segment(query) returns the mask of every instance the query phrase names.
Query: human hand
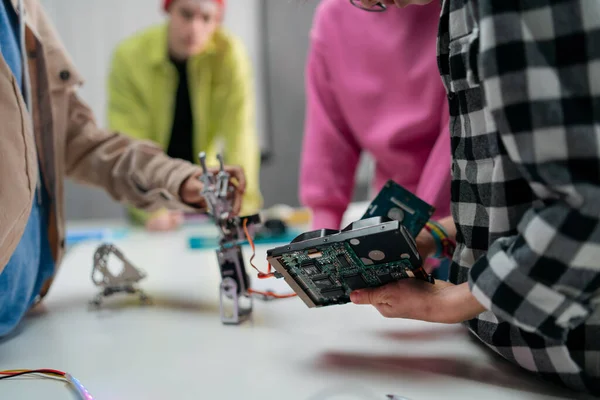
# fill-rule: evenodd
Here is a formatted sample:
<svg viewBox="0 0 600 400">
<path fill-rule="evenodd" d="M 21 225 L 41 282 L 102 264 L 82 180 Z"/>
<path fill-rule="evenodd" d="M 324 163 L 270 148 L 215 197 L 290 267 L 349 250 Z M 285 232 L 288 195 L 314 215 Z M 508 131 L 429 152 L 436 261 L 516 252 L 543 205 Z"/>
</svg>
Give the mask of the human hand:
<svg viewBox="0 0 600 400">
<path fill-rule="evenodd" d="M 435 222 L 434 224 L 437 228 L 435 230 L 443 232 L 442 236 L 444 237 L 442 245 L 443 249 L 439 249 L 438 248 L 438 239 L 435 239 L 430 231 L 431 227 L 426 227 L 421 230 L 415 239 L 420 254 L 423 260 L 426 260 L 427 258 L 434 257 L 438 250 L 446 257 L 449 257 L 454 250 L 454 243 L 456 240 L 456 226 L 451 215 Z"/>
<path fill-rule="evenodd" d="M 156 213 L 149 218 L 145 225 L 147 230 L 156 232 L 161 231 L 171 231 L 176 229 L 182 224 L 184 220 L 184 216 L 182 212 L 176 211 L 168 211 L 167 210 Z"/>
<path fill-rule="evenodd" d="M 437 281 L 433 284 L 417 279 L 403 279 L 378 288 L 361 289 L 351 293 L 351 301 L 356 304 L 373 305 L 385 318 L 399 318 L 410 319 L 441 323 L 459 323 L 473 318 L 486 310 L 471 293 L 467 283 L 456 285 L 443 281 Z"/>
<path fill-rule="evenodd" d="M 232 203 L 232 209 L 233 215 L 237 215 L 240 211 L 243 197 L 246 189 L 246 181 L 245 174 L 242 168 L 238 166 L 230 166 L 224 166 L 225 172 L 229 173 L 230 177 L 229 185 L 231 190 L 228 193 L 228 198 Z M 180 198 L 187 204 L 195 206 L 199 208 L 206 208 L 207 204 L 201 193 L 204 184 L 198 178 L 203 174 L 199 172 L 186 179 L 180 189 Z M 217 168 L 210 168 L 209 173 L 216 175 L 220 170 Z"/>
<path fill-rule="evenodd" d="M 422 229 L 415 239 L 417 245 L 417 249 L 423 261 L 423 266 L 427 273 L 431 273 L 439 265 L 439 261 L 430 257 L 433 257 L 436 251 L 436 244 L 435 240 L 431 234 L 427 229 Z"/>
</svg>

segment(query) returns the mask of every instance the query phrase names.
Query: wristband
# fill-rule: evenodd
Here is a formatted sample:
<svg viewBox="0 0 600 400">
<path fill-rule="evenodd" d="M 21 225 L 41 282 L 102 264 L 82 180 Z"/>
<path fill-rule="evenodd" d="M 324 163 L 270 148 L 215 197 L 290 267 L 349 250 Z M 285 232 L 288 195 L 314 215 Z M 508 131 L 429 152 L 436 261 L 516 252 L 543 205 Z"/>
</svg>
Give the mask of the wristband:
<svg viewBox="0 0 600 400">
<path fill-rule="evenodd" d="M 455 249 L 455 245 L 454 241 L 450 238 L 445 229 L 438 223 L 431 220 L 426 223 L 425 228 L 432 236 L 436 244 L 436 254 L 432 257 L 439 259 L 447 258 L 451 260 Z"/>
</svg>

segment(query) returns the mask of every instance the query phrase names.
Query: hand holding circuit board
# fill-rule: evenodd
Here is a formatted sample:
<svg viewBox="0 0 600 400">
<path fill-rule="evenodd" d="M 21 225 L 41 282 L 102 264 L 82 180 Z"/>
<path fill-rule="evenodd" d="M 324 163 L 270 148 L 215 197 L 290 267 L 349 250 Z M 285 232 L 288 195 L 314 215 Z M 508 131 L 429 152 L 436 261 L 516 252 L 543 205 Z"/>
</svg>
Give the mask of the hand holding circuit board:
<svg viewBox="0 0 600 400">
<path fill-rule="evenodd" d="M 417 248 L 415 238 L 433 214 L 434 208 L 392 181 L 388 181 L 361 219 L 340 231 L 326 229 L 308 232 L 299 236 L 288 245 L 272 249 L 267 252 L 267 259 L 276 271 L 275 276 L 284 279 L 308 307 L 320 307 L 350 302 L 350 293 L 355 290 L 382 286 L 395 281 L 410 278 L 414 278 L 434 284 L 433 278 L 423 269 L 423 260 Z"/>
</svg>

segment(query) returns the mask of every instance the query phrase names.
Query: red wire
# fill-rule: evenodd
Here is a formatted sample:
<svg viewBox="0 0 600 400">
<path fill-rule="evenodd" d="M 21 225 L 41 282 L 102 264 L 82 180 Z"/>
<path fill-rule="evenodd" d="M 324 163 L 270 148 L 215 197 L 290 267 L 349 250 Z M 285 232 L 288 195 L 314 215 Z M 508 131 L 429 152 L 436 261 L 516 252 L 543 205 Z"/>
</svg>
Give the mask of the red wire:
<svg viewBox="0 0 600 400">
<path fill-rule="evenodd" d="M 278 299 L 289 298 L 297 296 L 295 293 L 285 294 L 278 294 L 271 291 L 259 291 L 251 289 L 247 291 L 252 294 L 257 294 L 262 295 L 267 297 L 278 298 Z"/>
<path fill-rule="evenodd" d="M 33 370 L 10 370 L 0 371 L 0 375 L 9 376 L 19 375 L 32 374 L 36 373 L 39 374 L 49 374 L 54 375 L 65 376 L 66 374 L 67 373 L 59 370 L 51 369 L 35 369 Z"/>
</svg>

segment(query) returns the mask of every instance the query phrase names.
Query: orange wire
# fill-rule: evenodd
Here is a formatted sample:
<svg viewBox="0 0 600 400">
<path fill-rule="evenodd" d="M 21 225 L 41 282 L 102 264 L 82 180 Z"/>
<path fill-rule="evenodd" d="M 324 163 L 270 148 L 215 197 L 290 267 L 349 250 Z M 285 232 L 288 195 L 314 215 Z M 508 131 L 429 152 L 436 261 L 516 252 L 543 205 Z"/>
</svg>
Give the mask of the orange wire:
<svg viewBox="0 0 600 400">
<path fill-rule="evenodd" d="M 252 294 L 257 294 L 262 295 L 267 297 L 278 298 L 278 299 L 289 298 L 297 296 L 295 293 L 285 294 L 278 294 L 271 291 L 259 291 L 251 289 L 247 291 Z"/>
<path fill-rule="evenodd" d="M 247 226 L 247 219 L 243 219 L 243 229 L 247 239 L 252 249 L 252 255 L 249 261 L 251 265 L 258 273 L 258 279 L 265 279 L 273 277 L 274 275 L 271 271 L 271 266 L 269 262 L 268 269 L 268 273 L 264 273 L 257 268 L 253 263 L 253 260 L 256 254 L 255 245 L 249 233 Z M 279 294 L 269 291 L 259 291 L 251 289 L 247 289 L 249 293 L 262 295 L 266 297 L 270 297 L 279 299 L 295 297 L 296 295 L 295 293 L 285 294 Z"/>
<path fill-rule="evenodd" d="M 268 272 L 264 273 L 261 271 L 254 265 L 253 260 L 256 254 L 255 245 L 249 233 L 247 226 L 247 219 L 243 219 L 243 229 L 247 239 L 252 249 L 252 255 L 249 260 L 250 264 L 258 273 L 258 279 L 265 279 L 273 277 L 275 275 L 271 271 L 271 266 L 269 262 Z"/>
<path fill-rule="evenodd" d="M 37 369 L 33 370 L 23 369 L 18 370 L 8 370 L 0 371 L 0 376 L 4 378 L 8 378 L 12 377 L 30 375 L 40 375 L 56 379 L 65 380 L 66 373 L 62 371 L 51 369 Z"/>
<path fill-rule="evenodd" d="M 44 374 L 63 375 L 62 376 L 66 375 L 66 373 L 62 371 L 51 369 L 42 369 L 34 370 L 21 369 L 17 370 L 8 370 L 0 371 L 0 375 L 11 375 L 20 374 L 26 372 L 33 372 L 37 373 Z"/>
</svg>

